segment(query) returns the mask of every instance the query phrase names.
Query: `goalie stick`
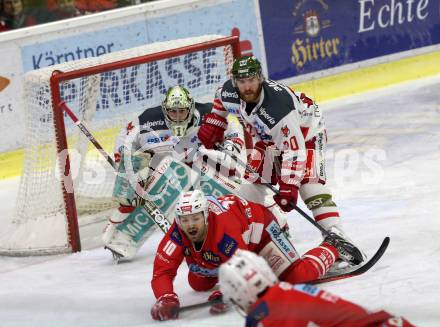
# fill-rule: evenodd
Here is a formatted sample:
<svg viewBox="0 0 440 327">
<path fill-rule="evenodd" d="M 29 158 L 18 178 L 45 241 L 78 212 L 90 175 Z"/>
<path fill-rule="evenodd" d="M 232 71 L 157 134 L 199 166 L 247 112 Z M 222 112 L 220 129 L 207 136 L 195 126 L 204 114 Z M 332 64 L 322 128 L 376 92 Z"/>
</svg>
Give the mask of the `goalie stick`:
<svg viewBox="0 0 440 327">
<path fill-rule="evenodd" d="M 336 244 L 341 247 L 360 262 L 362 262 L 363 258 L 362 253 L 358 250 L 352 252 L 352 249 L 345 246 L 337 239 L 320 225 L 312 218 L 305 212 L 302 209 L 295 205 L 294 208 L 296 211 L 313 225 L 326 237 L 330 239 Z M 257 171 L 241 160 L 236 156 L 232 154 L 231 157 L 239 164 L 251 173 L 259 175 Z M 261 176 L 259 176 L 262 182 L 262 184 L 269 188 L 271 191 L 278 195 L 280 192 L 277 188 L 268 182 Z M 223 151 L 227 150 L 221 144 L 217 143 L 215 147 Z"/>
<path fill-rule="evenodd" d="M 111 166 L 117 171 L 117 167 L 116 164 L 112 158 L 103 148 L 100 144 L 87 128 L 76 116 L 69 108 L 63 100 L 58 106 L 61 110 L 65 111 L 74 123 L 95 147 Z M 136 193 L 140 196 L 145 200 L 143 207 L 153 219 L 156 225 L 166 234 L 169 229 L 171 225 L 157 206 L 152 202 L 144 198 L 142 192 L 143 188 L 138 182 L 136 189 Z"/>
<path fill-rule="evenodd" d="M 372 268 L 381 258 L 387 249 L 390 242 L 390 237 L 385 237 L 378 249 L 372 257 L 366 262 L 360 266 L 352 267 L 348 270 L 341 271 L 333 274 L 328 274 L 316 280 L 310 281 L 305 284 L 313 284 L 315 285 L 348 278 L 358 276 L 363 274 Z M 179 312 L 189 311 L 206 307 L 218 303 L 222 301 L 222 299 L 218 298 L 212 301 L 206 301 L 190 305 L 180 307 Z"/>
</svg>

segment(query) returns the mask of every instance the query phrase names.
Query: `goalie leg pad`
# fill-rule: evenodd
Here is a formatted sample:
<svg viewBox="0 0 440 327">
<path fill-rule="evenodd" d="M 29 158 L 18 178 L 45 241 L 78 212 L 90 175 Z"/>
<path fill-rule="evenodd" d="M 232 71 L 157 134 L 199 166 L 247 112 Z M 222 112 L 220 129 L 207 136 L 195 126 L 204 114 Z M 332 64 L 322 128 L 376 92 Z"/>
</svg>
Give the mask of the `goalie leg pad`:
<svg viewBox="0 0 440 327">
<path fill-rule="evenodd" d="M 126 218 L 118 222 L 111 219 L 103 235 L 103 239 L 105 246 L 113 251 L 118 253 L 124 257 L 124 259 L 130 260 L 134 258 L 138 250 L 145 242 L 155 229 L 156 225 L 145 209 L 141 207 L 136 207 L 131 213 L 125 213 Z M 114 215 L 116 217 L 121 217 L 123 213 L 118 210 L 119 213 Z"/>
<path fill-rule="evenodd" d="M 118 173 L 115 182 L 113 193 L 113 198 L 122 205 L 127 206 L 136 205 L 138 202 L 138 196 L 135 191 L 136 182 L 141 182 L 146 180 L 149 174 L 149 164 L 151 160 L 151 154 L 142 152 L 136 152 L 132 155 L 128 150 L 123 150 L 120 163 L 118 167 Z"/>
<path fill-rule="evenodd" d="M 165 156 L 161 160 L 154 168 L 155 169 L 149 178 L 148 182 L 145 187 L 145 192 L 148 199 L 154 203 L 168 219 L 171 224 L 174 219 L 174 209 L 178 199 L 179 195 L 189 190 L 195 182 L 198 177 L 191 170 L 187 165 L 176 160 L 169 156 Z"/>
</svg>

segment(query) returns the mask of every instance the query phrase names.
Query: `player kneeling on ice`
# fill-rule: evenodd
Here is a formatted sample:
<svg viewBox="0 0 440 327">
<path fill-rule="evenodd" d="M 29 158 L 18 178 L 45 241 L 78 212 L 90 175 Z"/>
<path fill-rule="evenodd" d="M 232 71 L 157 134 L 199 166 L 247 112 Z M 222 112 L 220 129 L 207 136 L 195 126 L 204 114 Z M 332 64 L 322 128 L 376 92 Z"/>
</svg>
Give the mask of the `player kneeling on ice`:
<svg viewBox="0 0 440 327">
<path fill-rule="evenodd" d="M 223 294 L 223 300 L 232 302 L 237 307 L 238 311 L 246 317 L 246 326 L 305 327 L 310 326 L 331 327 L 368 327 L 393 327 L 397 326 L 404 327 L 414 326 L 403 318 L 394 316 L 384 311 L 372 312 L 312 285 L 302 284 L 293 285 L 286 282 L 280 282 L 271 268 L 263 258 L 249 251 L 243 250 L 237 250 L 232 258 L 219 267 L 219 277 L 220 289 Z"/>
<path fill-rule="evenodd" d="M 147 212 L 142 208 L 143 200 L 135 191 L 137 184 L 147 185 L 146 180 L 151 178 L 165 156 L 170 156 L 180 162 L 191 166 L 201 145 L 197 137 L 197 133 L 202 116 L 211 110 L 212 104 L 195 102 L 188 90 L 181 86 L 172 86 L 167 92 L 161 106 L 146 109 L 135 121 L 129 122 L 121 132 L 116 142 L 115 151 L 115 161 L 119 163 L 118 176 L 115 182 L 113 196 L 119 204 L 119 208 L 112 213 L 102 238 L 105 248 L 109 249 L 117 261 L 121 258 L 128 260 L 132 259 L 154 229 L 155 224 Z M 226 135 L 225 140 L 231 148 L 241 147 L 240 135 L 244 133 L 240 124 L 231 122 Z M 172 205 L 176 202 L 169 201 L 169 210 L 173 211 Z M 166 215 L 166 210 L 159 208 Z"/>
<path fill-rule="evenodd" d="M 310 250 L 301 257 L 289 240 L 282 232 L 273 214 L 262 205 L 248 201 L 233 195 L 224 196 L 219 198 L 206 197 L 199 189 L 181 194 L 176 207 L 176 216 L 175 221 L 160 243 L 156 254 L 151 285 L 157 301 L 151 310 L 152 317 L 157 320 L 176 319 L 178 315 L 180 304 L 179 299 L 173 288 L 173 281 L 184 258 L 189 266 L 188 283 L 196 291 L 209 291 L 218 283 L 218 269 L 221 264 L 228 261 L 237 249 L 246 249 L 258 254 L 265 258 L 274 272 L 281 280 L 293 283 L 305 282 L 317 279 L 326 274 L 338 258 L 349 261 L 353 259 L 343 253 L 339 246 L 345 242 L 338 241 L 337 248 L 332 244 L 334 239 L 325 241 L 319 246 Z M 226 309 L 223 303 L 217 303 L 211 308 L 211 312 L 218 312 Z M 221 296 L 220 291 L 214 291 L 208 299 L 213 300 Z"/>
</svg>

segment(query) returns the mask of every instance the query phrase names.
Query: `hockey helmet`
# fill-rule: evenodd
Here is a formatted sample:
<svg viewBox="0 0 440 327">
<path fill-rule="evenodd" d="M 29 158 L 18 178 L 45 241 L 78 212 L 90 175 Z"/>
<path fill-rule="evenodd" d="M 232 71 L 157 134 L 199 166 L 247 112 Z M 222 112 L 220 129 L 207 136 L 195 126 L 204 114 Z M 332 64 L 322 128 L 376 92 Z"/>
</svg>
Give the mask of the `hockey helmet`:
<svg viewBox="0 0 440 327">
<path fill-rule="evenodd" d="M 261 65 L 259 61 L 256 57 L 252 56 L 245 56 L 235 59 L 232 67 L 232 71 L 233 79 L 247 78 L 248 77 L 257 76 L 261 81 L 263 78 Z"/>
<path fill-rule="evenodd" d="M 264 258 L 250 251 L 238 249 L 232 257 L 227 262 L 222 264 L 219 269 L 219 277 L 220 289 L 223 294 L 223 300 L 232 302 L 238 306 L 246 313 L 252 304 L 256 302 L 260 293 L 277 283 L 278 279 Z"/>
<path fill-rule="evenodd" d="M 162 103 L 162 110 L 164 114 L 166 123 L 168 127 L 171 131 L 172 135 L 180 137 L 185 136 L 188 126 L 191 122 L 193 117 L 195 107 L 195 103 L 193 98 L 190 93 L 185 87 L 181 86 L 175 86 L 168 89 L 165 98 Z M 170 115 L 173 111 L 175 112 L 183 109 L 187 111 L 187 113 L 184 118 L 181 118 L 180 115 L 177 115 L 177 120 L 172 119 Z"/>
<path fill-rule="evenodd" d="M 202 191 L 198 190 L 189 191 L 181 194 L 178 200 L 175 208 L 176 218 L 176 222 L 179 226 L 181 225 L 180 220 L 181 216 L 189 215 L 201 212 L 203 213 L 206 225 L 208 214 L 208 202 L 205 196 Z"/>
</svg>

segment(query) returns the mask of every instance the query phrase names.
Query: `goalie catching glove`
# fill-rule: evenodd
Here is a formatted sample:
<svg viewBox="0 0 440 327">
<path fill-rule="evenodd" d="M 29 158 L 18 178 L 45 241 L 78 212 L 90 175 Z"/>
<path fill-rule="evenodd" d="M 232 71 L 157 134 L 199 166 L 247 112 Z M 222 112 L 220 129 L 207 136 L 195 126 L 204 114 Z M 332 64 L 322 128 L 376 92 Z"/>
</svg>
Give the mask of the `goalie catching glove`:
<svg viewBox="0 0 440 327">
<path fill-rule="evenodd" d="M 177 319 L 179 313 L 180 303 L 178 297 L 174 292 L 169 294 L 165 294 L 158 298 L 158 299 L 154 305 L 151 310 L 151 315 L 154 320 L 159 320 L 161 321 L 173 319 Z"/>
<path fill-rule="evenodd" d="M 222 142 L 224 135 L 226 129 L 228 124 L 226 119 L 214 113 L 209 113 L 204 116 L 203 122 L 200 127 L 197 135 L 202 144 L 208 149 L 213 149 L 215 144 Z"/>
</svg>

